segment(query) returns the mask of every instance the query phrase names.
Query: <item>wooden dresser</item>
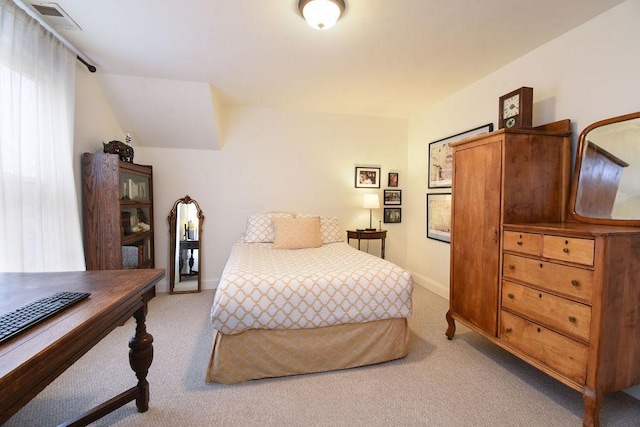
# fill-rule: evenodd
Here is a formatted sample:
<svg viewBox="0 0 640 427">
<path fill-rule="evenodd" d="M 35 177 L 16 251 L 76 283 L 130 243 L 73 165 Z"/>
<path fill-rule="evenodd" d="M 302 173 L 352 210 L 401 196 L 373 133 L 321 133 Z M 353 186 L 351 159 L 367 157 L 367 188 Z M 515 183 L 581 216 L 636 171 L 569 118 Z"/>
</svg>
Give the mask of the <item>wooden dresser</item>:
<svg viewBox="0 0 640 427">
<path fill-rule="evenodd" d="M 640 227 L 634 226 L 580 222 L 565 218 L 568 184 L 565 179 L 568 163 L 566 135 L 531 133 L 527 139 L 520 133 L 498 131 L 452 144 L 454 156 L 453 181 L 450 302 L 446 335 L 453 339 L 456 320 L 525 361 L 583 394 L 585 405 L 583 426 L 598 426 L 604 394 L 640 384 Z"/>
<path fill-rule="evenodd" d="M 604 394 L 640 384 L 640 229 L 636 227 L 607 226 L 576 223 L 556 224 L 504 225 L 504 234 L 499 339 L 503 346 L 523 359 L 571 387 L 583 393 L 585 404 L 584 425 L 596 425 Z"/>
</svg>

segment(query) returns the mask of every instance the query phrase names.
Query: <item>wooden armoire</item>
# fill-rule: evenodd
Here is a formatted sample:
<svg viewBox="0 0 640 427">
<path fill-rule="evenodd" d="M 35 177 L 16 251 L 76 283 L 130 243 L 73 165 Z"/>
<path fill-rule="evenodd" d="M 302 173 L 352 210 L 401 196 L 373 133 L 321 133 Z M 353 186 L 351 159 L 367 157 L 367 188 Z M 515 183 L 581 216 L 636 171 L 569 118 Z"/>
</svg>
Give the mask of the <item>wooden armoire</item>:
<svg viewBox="0 0 640 427">
<path fill-rule="evenodd" d="M 477 331 L 496 337 L 498 322 L 500 261 L 502 232 L 502 224 L 509 223 L 557 222 L 564 220 L 569 185 L 571 132 L 550 132 L 531 130 L 501 129 L 497 131 L 469 138 L 452 144 L 453 158 L 450 305 L 449 315 Z M 447 336 L 452 337 L 454 333 L 454 325 L 451 320 Z"/>
<path fill-rule="evenodd" d="M 583 394 L 585 404 L 583 426 L 599 426 L 599 416 L 604 394 L 640 384 L 640 220 L 620 221 L 609 217 L 615 195 L 603 196 L 603 192 L 616 192 L 621 162 L 616 162 L 611 185 L 603 185 L 599 168 L 590 167 L 587 129 L 581 134 L 569 204 L 570 133 L 567 120 L 567 132 L 551 132 L 538 129 L 520 130 L 503 129 L 463 140 L 452 145 L 453 154 L 450 305 L 447 315 L 447 338 L 452 339 L 458 321 L 530 364 Z M 587 212 L 585 206 L 593 205 L 594 193 L 597 200 L 606 201 L 606 216 L 602 206 Z M 586 212 L 594 217 L 580 216 L 575 209 L 578 204 Z M 577 198 L 581 191 L 589 191 L 590 195 Z M 626 121 L 627 116 L 604 122 Z M 631 116 L 640 120 L 639 112 Z"/>
</svg>

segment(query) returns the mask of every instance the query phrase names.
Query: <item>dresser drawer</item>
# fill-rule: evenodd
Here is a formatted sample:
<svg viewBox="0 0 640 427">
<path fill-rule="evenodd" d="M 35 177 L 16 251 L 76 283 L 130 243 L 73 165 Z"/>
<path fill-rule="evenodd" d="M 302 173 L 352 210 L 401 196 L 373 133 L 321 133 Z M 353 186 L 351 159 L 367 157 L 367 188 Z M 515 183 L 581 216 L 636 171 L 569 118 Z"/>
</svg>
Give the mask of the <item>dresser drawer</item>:
<svg viewBox="0 0 640 427">
<path fill-rule="evenodd" d="M 594 259 L 594 240 L 544 235 L 543 240 L 543 257 L 565 261 L 588 265 L 593 265 Z"/>
<path fill-rule="evenodd" d="M 509 251 L 532 255 L 540 256 L 541 252 L 542 236 L 539 234 L 505 231 L 503 238 L 503 249 Z"/>
<path fill-rule="evenodd" d="M 578 267 L 572 267 L 509 254 L 504 254 L 503 263 L 503 277 L 531 284 L 541 288 L 566 295 L 580 300 L 590 304 L 592 300 L 593 278 L 594 274 L 592 270 Z"/>
<path fill-rule="evenodd" d="M 585 384 L 588 350 L 587 346 L 555 332 L 503 310 L 501 314 L 501 326 L 500 330 L 501 338 L 504 342 L 534 358 L 565 376 L 580 384 Z"/>
<path fill-rule="evenodd" d="M 590 306 L 507 281 L 503 281 L 502 292 L 502 307 L 520 314 L 557 331 L 588 342 L 590 333 L 591 311 Z"/>
</svg>

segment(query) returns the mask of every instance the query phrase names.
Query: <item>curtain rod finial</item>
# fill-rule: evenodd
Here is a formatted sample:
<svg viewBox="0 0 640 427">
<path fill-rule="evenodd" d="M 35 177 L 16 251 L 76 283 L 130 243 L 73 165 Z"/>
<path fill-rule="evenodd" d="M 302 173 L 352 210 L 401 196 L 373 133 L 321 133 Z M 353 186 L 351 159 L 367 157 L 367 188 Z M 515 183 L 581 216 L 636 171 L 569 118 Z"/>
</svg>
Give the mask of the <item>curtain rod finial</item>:
<svg viewBox="0 0 640 427">
<path fill-rule="evenodd" d="M 96 67 L 90 64 L 81 57 L 78 55 L 77 54 L 77 59 L 84 64 L 91 73 L 95 73 L 97 69 L 96 68 Z"/>
</svg>

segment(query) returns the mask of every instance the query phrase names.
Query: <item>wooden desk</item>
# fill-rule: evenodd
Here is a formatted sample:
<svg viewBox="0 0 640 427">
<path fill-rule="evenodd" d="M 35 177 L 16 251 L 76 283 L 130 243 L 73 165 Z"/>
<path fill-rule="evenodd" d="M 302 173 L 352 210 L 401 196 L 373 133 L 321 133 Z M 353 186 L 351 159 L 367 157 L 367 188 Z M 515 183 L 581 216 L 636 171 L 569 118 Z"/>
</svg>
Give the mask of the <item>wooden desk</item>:
<svg viewBox="0 0 640 427">
<path fill-rule="evenodd" d="M 381 240 L 381 258 L 384 259 L 385 257 L 385 242 L 387 230 L 377 230 L 373 231 L 359 230 L 347 230 L 347 239 L 349 244 L 350 239 L 358 239 L 358 248 L 360 251 L 361 244 L 361 240 Z"/>
<path fill-rule="evenodd" d="M 155 294 L 155 285 L 164 275 L 164 269 L 138 269 L 133 270 L 106 270 L 79 272 L 45 273 L 0 273 L 0 314 L 4 314 L 38 299 L 59 291 L 71 291 L 90 292 L 91 296 L 20 335 L 0 344 L 0 425 L 6 421 L 111 331 L 133 316 L 136 320 L 135 334 L 129 342 L 129 354 L 130 364 L 138 379 L 137 385 L 64 425 L 86 425 L 135 399 L 139 411 L 144 412 L 148 409 L 149 387 L 146 376 L 153 359 L 153 337 L 146 332 L 145 319 L 148 301 Z"/>
</svg>

